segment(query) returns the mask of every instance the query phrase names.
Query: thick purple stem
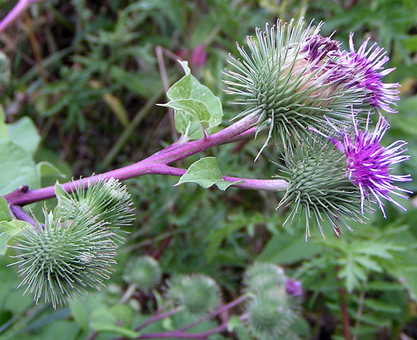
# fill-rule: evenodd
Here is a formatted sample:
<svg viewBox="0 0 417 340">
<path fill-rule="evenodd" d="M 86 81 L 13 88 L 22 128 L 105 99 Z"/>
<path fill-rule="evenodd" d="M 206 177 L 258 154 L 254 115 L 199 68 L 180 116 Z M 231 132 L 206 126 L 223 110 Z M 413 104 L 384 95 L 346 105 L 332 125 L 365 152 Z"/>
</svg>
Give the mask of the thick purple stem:
<svg viewBox="0 0 417 340">
<path fill-rule="evenodd" d="M 69 192 L 80 187 L 86 187 L 91 183 L 102 179 L 115 178 L 119 180 L 123 180 L 147 174 L 156 174 L 180 176 L 184 174 L 186 170 L 168 166 L 168 164 L 190 156 L 214 146 L 220 144 L 238 139 L 242 135 L 246 135 L 247 131 L 251 130 L 256 121 L 254 117 L 249 116 L 212 135 L 207 136 L 200 140 L 181 143 L 181 140 L 154 154 L 149 157 L 134 164 L 115 170 L 62 184 L 63 189 Z M 54 186 L 23 192 L 18 190 L 5 196 L 10 206 L 17 205 L 21 206 L 50 198 L 55 197 Z M 246 179 L 225 176 L 223 179 L 230 182 L 243 181 L 245 182 L 234 185 L 239 188 L 261 190 L 285 190 L 287 187 L 287 182 L 280 180 L 268 180 Z"/>
</svg>

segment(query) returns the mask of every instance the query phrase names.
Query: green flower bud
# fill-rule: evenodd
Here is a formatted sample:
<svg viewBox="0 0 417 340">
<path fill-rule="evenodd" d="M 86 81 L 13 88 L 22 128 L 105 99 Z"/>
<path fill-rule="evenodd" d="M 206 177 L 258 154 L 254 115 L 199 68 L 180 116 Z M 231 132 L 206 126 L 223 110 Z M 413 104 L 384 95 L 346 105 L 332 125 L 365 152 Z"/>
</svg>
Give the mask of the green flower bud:
<svg viewBox="0 0 417 340">
<path fill-rule="evenodd" d="M 80 187 L 70 193 L 67 193 L 56 185 L 56 193 L 58 200 L 58 208 L 61 214 L 68 214 L 72 217 L 82 214 L 91 216 L 93 218 L 97 217 L 108 225 L 107 227 L 111 229 L 114 233 L 115 240 L 120 241 L 124 239 L 118 233 L 119 227 L 130 226 L 134 216 L 132 207 L 133 205 L 130 194 L 124 184 L 113 178 L 107 179 L 101 179 L 97 181 L 90 181 L 88 188 Z"/>
<path fill-rule="evenodd" d="M 111 266 L 114 262 L 116 246 L 112 240 L 113 234 L 101 221 L 83 216 L 76 216 L 72 219 L 68 216 L 56 215 L 44 211 L 45 219 L 44 225 L 35 220 L 36 226 L 26 226 L 22 231 L 22 236 L 13 248 L 18 251 L 17 260 L 14 264 L 18 266 L 18 274 L 23 278 L 19 286 L 27 285 L 25 292 L 29 291 L 33 296 L 37 304 L 43 295 L 45 302 L 51 302 L 54 308 L 58 305 L 66 304 L 65 298 L 79 298 L 89 287 L 100 290 L 104 287 L 103 280 L 107 280 L 112 270 Z"/>
<path fill-rule="evenodd" d="M 272 264 L 266 263 L 255 263 L 247 269 L 245 273 L 244 279 L 244 283 L 248 292 L 252 292 L 256 294 L 263 292 L 268 289 L 280 286 L 285 288 L 286 277 L 284 271 L 281 267 Z"/>
<path fill-rule="evenodd" d="M 159 284 L 160 280 L 161 282 L 162 273 L 161 269 L 157 260 L 149 256 L 143 256 L 132 259 L 128 263 L 125 269 L 123 278 L 127 283 L 136 285 L 139 289 L 145 292 L 148 292 Z"/>
<path fill-rule="evenodd" d="M 178 275 L 169 280 L 168 285 L 168 298 L 172 300 L 176 305 L 183 306 L 188 313 L 196 315 L 204 315 L 214 310 L 220 304 L 220 289 L 216 282 L 211 278 L 205 275 L 199 274 L 192 275 Z"/>
<path fill-rule="evenodd" d="M 333 228 L 336 235 L 339 236 L 343 226 L 351 230 L 343 218 L 350 219 L 361 222 L 361 196 L 358 187 L 348 178 L 346 160 L 344 154 L 338 150 L 328 141 L 315 143 L 307 143 L 296 148 L 293 157 L 284 156 L 284 166 L 280 166 L 284 176 L 276 176 L 285 179 L 289 182 L 289 186 L 277 209 L 282 206 L 291 206 L 292 208 L 284 224 L 290 220 L 292 222 L 296 216 L 305 215 L 306 223 L 306 240 L 310 235 L 310 219 L 318 226 L 323 237 L 322 222 L 327 220 Z"/>
<path fill-rule="evenodd" d="M 268 290 L 266 294 L 261 294 L 252 299 L 247 306 L 247 313 L 249 318 L 249 322 L 248 326 L 250 330 L 256 338 L 272 340 L 279 339 L 287 332 L 288 328 L 294 319 L 295 315 L 281 294 L 273 294 L 274 290 Z"/>
</svg>

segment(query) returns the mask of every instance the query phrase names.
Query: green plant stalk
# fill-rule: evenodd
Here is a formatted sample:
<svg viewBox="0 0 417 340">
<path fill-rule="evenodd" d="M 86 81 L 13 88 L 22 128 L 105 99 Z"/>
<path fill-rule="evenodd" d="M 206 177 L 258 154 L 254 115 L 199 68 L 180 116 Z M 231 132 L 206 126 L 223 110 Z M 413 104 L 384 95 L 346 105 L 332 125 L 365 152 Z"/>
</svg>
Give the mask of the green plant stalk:
<svg viewBox="0 0 417 340">
<path fill-rule="evenodd" d="M 173 162 L 183 159 L 217 145 L 227 143 L 239 139 L 239 135 L 247 135 L 249 131 L 255 132 L 256 114 L 247 116 L 231 125 L 216 133 L 211 135 L 207 135 L 201 139 L 196 141 L 189 141 L 185 142 L 181 139 L 164 149 L 143 160 L 128 166 L 101 174 L 62 184 L 63 189 L 69 192 L 82 187 L 86 188 L 90 182 L 91 183 L 104 179 L 114 178 L 119 180 L 123 180 L 148 174 L 155 174 L 181 176 L 187 171 L 167 165 Z M 10 208 L 16 205 L 21 206 L 55 197 L 55 189 L 53 185 L 48 187 L 32 190 L 23 187 L 5 196 Z M 246 179 L 234 177 L 224 176 L 223 179 L 231 182 L 244 181 L 233 185 L 238 188 L 261 190 L 282 191 L 287 189 L 288 183 L 283 180 L 272 180 Z"/>
</svg>

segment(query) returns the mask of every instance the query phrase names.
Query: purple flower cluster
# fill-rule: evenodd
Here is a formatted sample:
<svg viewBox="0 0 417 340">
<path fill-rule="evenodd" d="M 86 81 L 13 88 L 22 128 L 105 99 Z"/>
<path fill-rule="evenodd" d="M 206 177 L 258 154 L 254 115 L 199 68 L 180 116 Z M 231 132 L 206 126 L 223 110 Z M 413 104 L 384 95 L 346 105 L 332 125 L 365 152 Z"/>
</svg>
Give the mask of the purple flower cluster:
<svg viewBox="0 0 417 340">
<path fill-rule="evenodd" d="M 384 69 L 383 65 L 389 61 L 388 57 L 381 47 L 374 43 L 368 50 L 366 49 L 369 42 L 369 38 L 359 47 L 358 51 L 354 51 L 353 34 L 351 32 L 349 40 L 350 52 L 343 51 L 338 62 L 345 67 L 351 75 L 351 86 L 362 88 L 368 93 L 366 99 L 380 114 L 380 109 L 390 113 L 396 113 L 397 111 L 391 108 L 390 105 L 395 105 L 395 101 L 399 100 L 398 93 L 399 83 L 382 83 L 381 78 L 392 72 L 395 68 Z"/>
<path fill-rule="evenodd" d="M 386 216 L 382 198 L 404 209 L 400 204 L 390 197 L 391 194 L 407 198 L 401 193 L 412 193 L 396 186 L 392 182 L 404 182 L 411 181 L 410 175 L 394 175 L 390 173 L 393 165 L 408 160 L 409 156 L 404 155 L 406 142 L 401 140 L 397 141 L 386 147 L 379 144 L 390 126 L 381 114 L 381 110 L 391 113 L 397 113 L 391 107 L 399 98 L 399 83 L 390 83 L 386 84 L 381 81 L 382 77 L 392 72 L 394 68 L 384 69 L 383 66 L 389 59 L 384 51 L 374 43 L 367 51 L 368 39 L 355 52 L 352 33 L 349 40 L 350 51 L 335 51 L 336 45 L 329 42 L 327 37 L 320 44 L 316 41 L 311 46 L 310 53 L 318 50 L 314 46 L 331 46 L 328 52 L 334 59 L 336 64 L 335 71 L 346 76 L 341 78 L 351 87 L 362 88 L 367 95 L 364 100 L 379 113 L 379 119 L 373 132 L 369 128 L 371 111 L 369 111 L 365 129 L 360 129 L 357 114 L 352 106 L 352 117 L 353 129 L 342 131 L 326 118 L 327 122 L 336 132 L 340 136 L 340 140 L 328 136 L 314 128 L 309 129 L 329 139 L 339 150 L 346 154 L 347 174 L 359 189 L 361 194 L 361 212 L 364 213 L 365 202 L 372 198 L 376 200 L 385 218 Z"/>
<path fill-rule="evenodd" d="M 398 112 L 391 107 L 399 98 L 398 83 L 382 83 L 381 78 L 392 72 L 395 68 L 384 69 L 383 65 L 390 61 L 385 51 L 375 43 L 368 49 L 369 38 L 355 51 L 353 39 L 353 33 L 351 33 L 349 39 L 349 51 L 344 51 L 339 49 L 341 43 L 329 37 L 323 37 L 318 34 L 307 38 L 304 43 L 301 53 L 307 54 L 303 57 L 312 64 L 312 68 L 323 67 L 327 71 L 326 75 L 330 81 L 341 84 L 349 88 L 357 89 L 364 94 L 363 102 L 380 113 L 380 110 L 391 113 Z"/>
<path fill-rule="evenodd" d="M 368 113 L 365 130 L 359 130 L 357 118 L 352 108 L 352 119 L 354 130 L 353 134 L 345 130 L 342 132 L 333 124 L 329 121 L 326 122 L 335 130 L 340 137 L 340 140 L 327 136 L 315 129 L 310 129 L 316 132 L 327 138 L 335 145 L 337 149 L 345 153 L 346 159 L 348 176 L 359 188 L 361 195 L 361 212 L 364 213 L 365 202 L 372 196 L 378 203 L 385 218 L 386 216 L 382 198 L 392 203 L 405 210 L 401 205 L 388 195 L 391 194 L 406 198 L 402 193 L 412 193 L 409 191 L 395 186 L 392 182 L 404 182 L 411 181 L 410 175 L 395 175 L 390 173 L 393 165 L 408 160 L 410 157 L 402 154 L 407 150 L 404 147 L 407 143 L 401 140 L 397 141 L 386 147 L 382 146 L 380 143 L 389 126 L 384 117 L 380 116 L 373 133 L 369 130 L 370 116 Z"/>
</svg>

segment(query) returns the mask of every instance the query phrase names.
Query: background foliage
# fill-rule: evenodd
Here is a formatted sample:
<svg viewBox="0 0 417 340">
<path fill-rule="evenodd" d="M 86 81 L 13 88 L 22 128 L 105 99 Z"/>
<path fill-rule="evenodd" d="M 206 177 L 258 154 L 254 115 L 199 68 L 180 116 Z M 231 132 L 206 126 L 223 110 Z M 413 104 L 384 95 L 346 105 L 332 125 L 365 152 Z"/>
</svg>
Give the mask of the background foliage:
<svg viewBox="0 0 417 340">
<path fill-rule="evenodd" d="M 3 57 L 1 67 L 10 66 L 10 74 L 2 72 L 0 101 L 6 114 L 0 113 L 0 194 L 6 194 L 22 183 L 11 169 L 24 168 L 33 188 L 126 165 L 141 159 L 175 140 L 167 109 L 154 104 L 168 101 L 164 96 L 167 85 L 182 77 L 183 71 L 175 59 L 179 57 L 189 61 L 193 75 L 220 97 L 225 114 L 224 125 L 239 112 L 221 88 L 228 53 L 236 54 L 235 42 L 243 43 L 246 36 L 254 33 L 254 28 L 283 19 L 305 16 L 307 20 L 324 21 L 323 35 L 331 34 L 347 48 L 348 33 L 354 30 L 356 46 L 369 36 L 385 48 L 391 60 L 389 66 L 397 68 L 386 81 L 401 83 L 401 100 L 398 106 L 399 114 L 387 117 L 392 127 L 386 138 L 408 140 L 411 158 L 399 171 L 417 177 L 417 95 L 417 2 L 413 0 L 329 0 L 317 1 L 231 0 L 161 0 L 63 1 L 47 0 L 32 7 L 15 25 L 0 36 Z M 85 339 L 92 330 L 100 330 L 97 339 L 115 338 L 119 333 L 99 327 L 116 314 L 128 330 L 146 318 L 132 307 L 121 308 L 117 303 L 127 286 L 122 272 L 129 259 L 139 255 L 149 255 L 159 260 L 165 279 L 176 274 L 200 273 L 211 276 L 220 284 L 225 301 L 235 298 L 242 286 L 242 272 L 254 261 L 270 262 L 284 266 L 288 275 L 302 281 L 305 294 L 298 332 L 302 339 L 343 339 L 341 306 L 345 306 L 351 321 L 352 336 L 356 339 L 399 339 L 406 335 L 417 340 L 416 298 L 417 294 L 417 231 L 414 201 L 401 202 L 409 211 L 403 212 L 392 206 L 387 206 L 387 219 L 378 211 L 369 217 L 368 225 L 352 225 L 355 233 L 345 232 L 339 240 L 327 229 L 327 241 L 322 240 L 317 230 L 313 231 L 313 237 L 305 244 L 303 220 L 281 229 L 286 214 L 285 209 L 274 211 L 282 194 L 229 189 L 225 192 L 213 188 L 205 190 L 191 183 L 174 188 L 177 178 L 146 176 L 126 181 L 135 201 L 136 220 L 125 245 L 119 250 L 117 271 L 111 278 L 106 291 L 88 296 L 86 302 L 53 311 L 48 304 L 36 306 L 29 295 L 22 296 L 15 268 L 7 266 L 11 259 L 0 256 L 0 339 Z M 274 161 L 279 157 L 273 148 L 267 149 L 257 162 L 253 162 L 263 138 L 248 143 L 244 142 L 215 148 L 204 156 L 216 156 L 224 175 L 270 179 L 277 171 Z M 150 296 L 141 296 L 138 300 L 144 313 L 153 311 Z M 2 0 L 0 6 L 2 18 L 13 6 L 15 1 Z M 187 167 L 199 158 L 192 157 L 180 166 Z M 237 332 L 234 338 L 249 339 L 248 335 Z M 35 213 L 40 213 L 42 204 L 31 206 Z M 168 329 L 173 325 L 158 323 L 159 329 Z M 409 182 L 407 188 L 416 192 L 415 182 Z M 12 141 L 18 150 L 7 152 Z M 184 320 L 173 319 L 177 326 Z"/>
</svg>

